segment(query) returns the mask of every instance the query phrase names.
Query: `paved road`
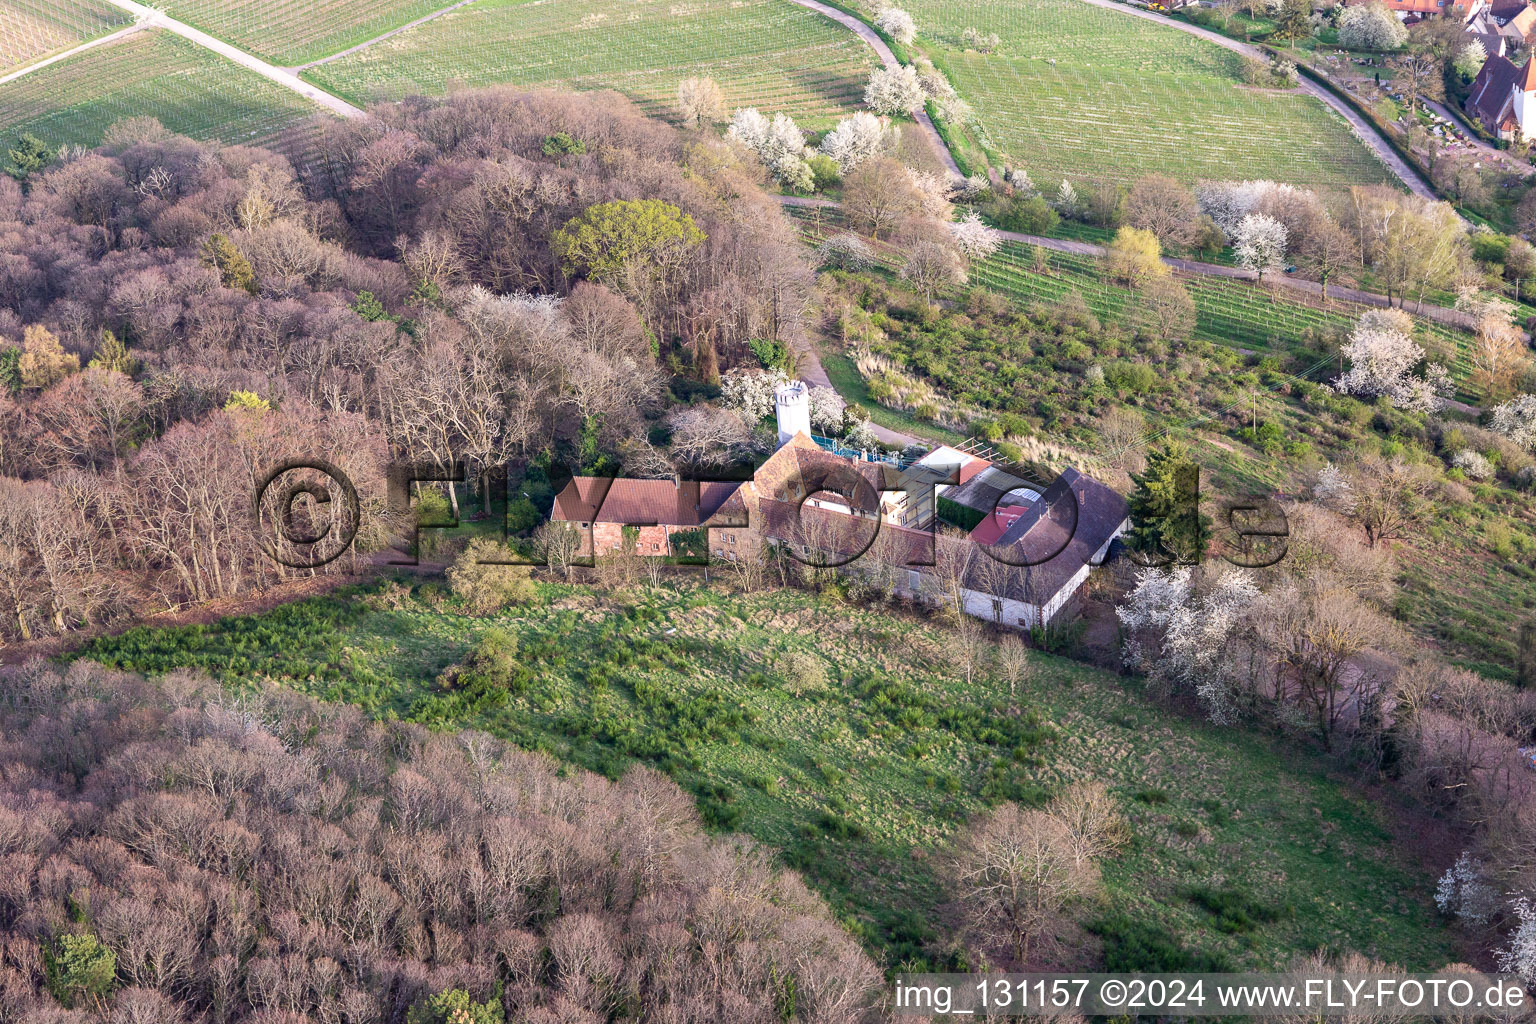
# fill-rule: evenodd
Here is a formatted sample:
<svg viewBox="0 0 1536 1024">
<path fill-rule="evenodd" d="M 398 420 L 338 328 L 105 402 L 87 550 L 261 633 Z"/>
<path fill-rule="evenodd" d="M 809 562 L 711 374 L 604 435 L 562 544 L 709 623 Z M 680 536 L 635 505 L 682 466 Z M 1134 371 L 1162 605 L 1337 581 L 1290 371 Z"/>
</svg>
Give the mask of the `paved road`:
<svg viewBox="0 0 1536 1024">
<path fill-rule="evenodd" d="M 859 19 L 836 8 L 811 0 L 792 0 L 796 4 L 821 14 L 843 25 L 856 33 L 874 49 L 886 68 L 894 68 L 902 66 L 889 47 L 871 27 Z M 963 177 L 948 148 L 925 110 L 920 108 L 916 115 L 917 121 L 927 134 L 932 145 L 952 177 L 958 179 Z"/>
<path fill-rule="evenodd" d="M 132 0 L 107 0 L 114 5 L 136 15 L 142 28 L 163 28 L 216 53 L 306 98 L 332 112 L 344 117 L 355 117 L 365 115 L 363 110 L 302 80 L 290 70 L 280 68 L 168 16 L 161 12 Z"/>
<path fill-rule="evenodd" d="M 1429 183 L 1388 145 L 1378 132 L 1346 103 L 1318 84 L 1304 77 L 1298 83 L 1301 90 L 1323 102 L 1343 116 L 1360 139 L 1371 148 L 1390 169 L 1416 194 L 1429 199 L 1439 198 Z M 1081 0 L 1099 7 L 1117 11 L 1200 37 L 1237 53 L 1268 62 L 1268 55 L 1257 47 L 1231 39 L 1217 32 L 1125 5 L 1114 0 Z"/>
<path fill-rule="evenodd" d="M 142 30 L 145 26 L 135 23 L 109 34 L 80 44 L 62 52 L 0 77 L 0 85 L 8 83 L 21 77 L 67 59 L 92 48 L 111 43 Z"/>
</svg>

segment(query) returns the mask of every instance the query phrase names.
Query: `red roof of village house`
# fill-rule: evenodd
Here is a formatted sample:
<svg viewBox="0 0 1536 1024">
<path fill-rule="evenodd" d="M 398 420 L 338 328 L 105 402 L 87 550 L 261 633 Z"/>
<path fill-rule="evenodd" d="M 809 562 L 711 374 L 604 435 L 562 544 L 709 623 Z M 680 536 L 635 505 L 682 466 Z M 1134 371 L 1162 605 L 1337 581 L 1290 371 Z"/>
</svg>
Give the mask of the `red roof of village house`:
<svg viewBox="0 0 1536 1024">
<path fill-rule="evenodd" d="M 715 513 L 741 485 L 735 482 L 652 480 L 620 478 L 574 477 L 556 498 L 551 518 L 558 521 L 596 522 L 642 525 L 698 526 Z"/>
<path fill-rule="evenodd" d="M 1459 5 L 1451 3 L 1450 0 L 1382 0 L 1390 10 L 1423 14 L 1440 13 Z"/>
<path fill-rule="evenodd" d="M 976 542 L 989 545 L 995 544 L 1001 541 L 1012 525 L 1029 511 L 1030 506 L 1009 504 L 997 507 L 993 513 L 986 515 L 978 525 L 971 531 L 970 536 Z"/>
</svg>

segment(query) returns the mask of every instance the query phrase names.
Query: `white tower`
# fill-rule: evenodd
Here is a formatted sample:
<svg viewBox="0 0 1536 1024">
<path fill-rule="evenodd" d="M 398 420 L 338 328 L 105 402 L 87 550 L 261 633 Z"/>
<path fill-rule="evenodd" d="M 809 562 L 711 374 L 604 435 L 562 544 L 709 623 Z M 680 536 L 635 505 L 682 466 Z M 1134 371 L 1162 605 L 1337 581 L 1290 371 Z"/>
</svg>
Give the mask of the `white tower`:
<svg viewBox="0 0 1536 1024">
<path fill-rule="evenodd" d="M 788 441 L 797 433 L 811 434 L 809 399 L 809 389 L 802 381 L 791 381 L 778 385 L 775 389 L 775 408 L 778 431 L 778 439 L 781 446 Z"/>
</svg>

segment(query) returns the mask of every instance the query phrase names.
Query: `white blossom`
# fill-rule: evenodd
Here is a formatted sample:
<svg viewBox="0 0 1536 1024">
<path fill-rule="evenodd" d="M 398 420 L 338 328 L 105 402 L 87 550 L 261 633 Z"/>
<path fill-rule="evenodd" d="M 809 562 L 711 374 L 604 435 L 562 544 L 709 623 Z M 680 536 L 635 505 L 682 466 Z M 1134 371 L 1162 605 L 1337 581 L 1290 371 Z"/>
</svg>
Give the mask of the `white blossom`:
<svg viewBox="0 0 1536 1024">
<path fill-rule="evenodd" d="M 1478 925 L 1487 923 L 1498 910 L 1498 893 L 1484 878 L 1481 862 L 1471 858 L 1468 852 L 1463 851 L 1455 863 L 1442 875 L 1436 887 L 1435 902 L 1442 913 L 1455 916 L 1465 924 Z"/>
<path fill-rule="evenodd" d="M 1473 77 L 1477 75 L 1488 58 L 1487 52 L 1482 42 L 1474 38 L 1468 42 L 1457 51 L 1454 61 L 1454 66 L 1456 71 L 1466 77 Z"/>
<path fill-rule="evenodd" d="M 1355 496 L 1349 477 L 1330 462 L 1324 466 L 1318 473 L 1312 488 L 1314 498 L 1324 505 L 1341 513 L 1347 513 L 1355 507 Z"/>
<path fill-rule="evenodd" d="M 971 211 L 960 222 L 952 222 L 948 226 L 956 245 L 969 260 L 984 260 L 994 255 L 1001 246 L 1002 238 L 999 233 L 985 225 L 976 211 Z"/>
<path fill-rule="evenodd" d="M 1268 180 L 1261 179 L 1240 181 L 1201 181 L 1196 185 L 1195 192 L 1201 211 L 1211 217 L 1229 237 L 1234 235 L 1243 218 L 1256 210 L 1261 202 L 1272 197 L 1308 194 L 1306 190 Z"/>
<path fill-rule="evenodd" d="M 816 252 L 822 265 L 847 270 L 857 270 L 866 269 L 874 263 L 873 251 L 863 239 L 850 233 L 841 233 L 830 237 L 818 246 Z"/>
<path fill-rule="evenodd" d="M 893 148 L 900 142 L 900 128 L 869 112 L 861 111 L 843 119 L 823 137 L 819 147 L 820 151 L 836 162 L 841 172 L 846 174 L 867 160 Z"/>
<path fill-rule="evenodd" d="M 868 450 L 878 448 L 880 442 L 871 425 L 867 420 L 856 425 L 846 433 L 843 440 L 849 447 Z"/>
<path fill-rule="evenodd" d="M 1438 364 L 1429 364 L 1422 377 L 1414 375 L 1414 368 L 1424 359 L 1424 350 L 1409 337 L 1413 321 L 1401 310 L 1369 310 L 1361 315 L 1342 353 L 1351 365 L 1347 372 L 1333 382 L 1333 387 L 1341 393 L 1373 397 L 1385 397 L 1394 405 L 1411 411 L 1434 412 L 1453 389 L 1447 370 Z"/>
<path fill-rule="evenodd" d="M 1180 567 L 1169 570 L 1145 569 L 1138 572 L 1136 585 L 1116 612 L 1128 632 L 1123 653 L 1127 664 L 1169 682 L 1193 689 L 1211 721 L 1227 725 L 1237 719 L 1238 711 L 1232 688 L 1230 649 L 1249 607 L 1259 594 L 1250 573 L 1230 569 L 1203 595 L 1196 594 L 1190 567 Z M 1149 650 L 1146 640 L 1149 634 L 1157 650 Z"/>
<path fill-rule="evenodd" d="M 783 370 L 737 369 L 727 372 L 721 382 L 722 399 L 728 407 L 738 409 L 753 423 L 775 413 L 775 387 L 791 380 Z"/>
<path fill-rule="evenodd" d="M 1511 902 L 1510 908 L 1518 919 L 1518 923 L 1509 935 L 1507 948 L 1496 950 L 1495 955 L 1500 970 L 1517 974 L 1529 983 L 1536 982 L 1536 907 L 1528 898 L 1522 897 Z"/>
<path fill-rule="evenodd" d="M 771 122 L 754 108 L 741 108 L 736 111 L 726 132 L 726 137 L 739 142 L 754 151 L 779 181 L 801 191 L 810 191 L 813 186 L 813 175 L 804 158 L 805 147 L 803 134 L 790 117 L 781 113 L 775 114 Z"/>
<path fill-rule="evenodd" d="M 741 143 L 754 152 L 761 153 L 765 147 L 769 131 L 770 121 L 755 108 L 740 108 L 735 111 L 725 134 L 727 138 Z"/>
<path fill-rule="evenodd" d="M 1075 189 L 1067 179 L 1063 179 L 1057 192 L 1055 203 L 1056 208 L 1063 214 L 1069 216 L 1077 210 L 1079 200 Z"/>
<path fill-rule="evenodd" d="M 1408 40 L 1408 30 L 1393 12 L 1378 4 L 1360 4 L 1347 7 L 1337 20 L 1339 45 L 1345 49 L 1382 51 L 1398 49 Z"/>
<path fill-rule="evenodd" d="M 903 114 L 913 114 L 922 107 L 925 95 L 915 70 L 909 66 L 899 66 L 894 68 L 879 68 L 872 73 L 864 94 L 864 103 L 878 113 L 890 115 Z"/>
<path fill-rule="evenodd" d="M 842 426 L 843 418 L 846 402 L 833 388 L 824 386 L 811 387 L 808 393 L 809 409 L 812 426 L 820 430 L 825 435 L 830 436 Z"/>
<path fill-rule="evenodd" d="M 1536 395 L 1522 394 L 1496 407 L 1492 411 L 1491 428 L 1524 450 L 1536 449 Z"/>
<path fill-rule="evenodd" d="M 1286 227 L 1274 218 L 1264 214 L 1251 213 L 1244 216 L 1238 224 L 1234 238 L 1234 253 L 1238 265 L 1259 274 L 1282 269 L 1288 237 Z"/>
<path fill-rule="evenodd" d="M 1473 480 L 1486 480 L 1494 475 L 1494 467 L 1487 457 L 1476 451 L 1469 449 L 1463 449 L 1454 453 L 1451 460 L 1452 467 L 1460 470 L 1469 478 Z"/>
<path fill-rule="evenodd" d="M 915 40 L 916 30 L 913 18 L 903 9 L 892 7 L 887 7 L 874 17 L 875 25 L 901 44 L 908 45 Z"/>
<path fill-rule="evenodd" d="M 1022 168 L 1014 168 L 1008 172 L 1007 179 L 1008 183 L 1026 197 L 1037 195 L 1038 191 L 1026 169 Z"/>
</svg>

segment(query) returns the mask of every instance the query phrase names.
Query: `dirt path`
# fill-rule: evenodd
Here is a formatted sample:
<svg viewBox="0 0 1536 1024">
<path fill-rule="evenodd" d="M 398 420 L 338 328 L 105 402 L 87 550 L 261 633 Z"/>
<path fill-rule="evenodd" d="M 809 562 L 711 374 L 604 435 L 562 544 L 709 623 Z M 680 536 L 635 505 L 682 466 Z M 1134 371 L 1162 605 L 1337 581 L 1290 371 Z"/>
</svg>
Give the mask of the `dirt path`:
<svg viewBox="0 0 1536 1024">
<path fill-rule="evenodd" d="M 89 49 L 115 42 L 127 36 L 141 31 L 145 26 L 137 22 L 111 33 L 85 42 L 0 77 L 0 86 L 29 74 L 70 58 Z"/>
<path fill-rule="evenodd" d="M 139 28 L 162 28 L 220 55 L 300 95 L 339 116 L 356 117 L 365 115 L 363 110 L 300 79 L 292 71 L 278 67 L 145 5 L 129 0 L 108 0 L 111 4 L 136 15 Z"/>
<path fill-rule="evenodd" d="M 889 69 L 901 66 L 894 54 L 877 32 L 861 20 L 836 8 L 811 0 L 791 0 L 796 4 L 816 12 L 852 30 L 869 44 L 876 52 L 885 67 Z M 916 118 L 950 175 L 957 179 L 964 177 L 950 152 L 924 108 L 916 112 Z"/>
<path fill-rule="evenodd" d="M 1425 198 L 1434 200 L 1439 198 L 1430 184 L 1389 145 L 1378 132 L 1345 102 L 1315 82 L 1303 77 L 1298 85 L 1301 91 L 1321 101 L 1344 117 L 1356 134 L 1410 190 Z M 1231 39 L 1214 31 L 1127 6 L 1114 0 L 1081 0 L 1092 5 L 1126 14 L 1194 35 L 1244 56 L 1268 62 L 1268 55 L 1257 47 Z"/>
<path fill-rule="evenodd" d="M 341 51 L 308 63 L 287 69 L 296 73 L 341 59 L 426 23 L 478 0 L 459 0 L 449 6 L 433 12 L 373 38 Z"/>
<path fill-rule="evenodd" d="M 1502 158 L 1504 152 L 1484 139 L 1474 134 L 1469 128 L 1466 122 L 1466 118 L 1443 104 L 1432 100 L 1421 98 L 1420 102 L 1426 107 L 1435 113 L 1456 125 L 1463 133 L 1468 141 L 1477 148 L 1492 155 L 1496 155 Z"/>
</svg>

